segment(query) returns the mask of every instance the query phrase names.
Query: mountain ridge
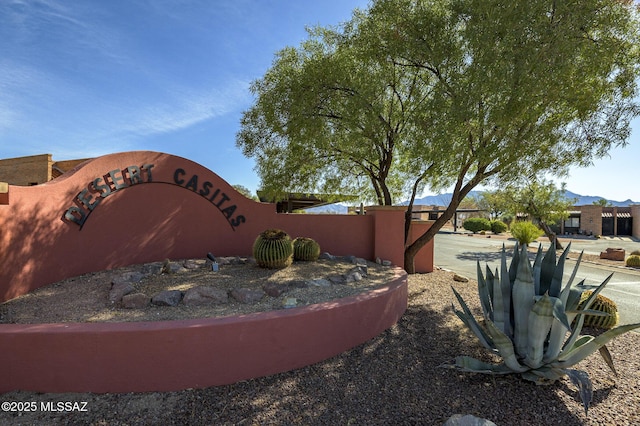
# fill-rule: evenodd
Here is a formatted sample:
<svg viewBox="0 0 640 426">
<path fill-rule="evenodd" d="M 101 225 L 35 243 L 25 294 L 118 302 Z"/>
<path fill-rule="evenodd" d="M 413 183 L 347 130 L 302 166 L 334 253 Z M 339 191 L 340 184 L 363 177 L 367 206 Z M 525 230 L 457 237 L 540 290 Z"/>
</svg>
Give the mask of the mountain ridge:
<svg viewBox="0 0 640 426">
<path fill-rule="evenodd" d="M 601 199 L 607 200 L 613 207 L 627 207 L 632 204 L 640 204 L 640 202 L 633 201 L 630 199 L 623 201 L 610 200 L 600 196 L 596 196 L 582 195 L 566 190 L 565 197 L 571 199 L 576 199 L 574 205 L 578 206 L 585 205 L 591 205 L 595 202 Z M 452 193 L 443 193 L 445 194 L 429 195 L 419 198 L 414 201 L 414 205 L 421 205 L 446 207 L 450 202 L 452 197 Z M 307 212 L 312 213 L 346 214 L 348 210 L 348 205 L 340 203 L 333 204 L 306 209 Z M 468 196 L 479 196 L 482 191 L 471 191 Z M 403 201 L 398 205 L 408 205 L 408 201 Z"/>
</svg>

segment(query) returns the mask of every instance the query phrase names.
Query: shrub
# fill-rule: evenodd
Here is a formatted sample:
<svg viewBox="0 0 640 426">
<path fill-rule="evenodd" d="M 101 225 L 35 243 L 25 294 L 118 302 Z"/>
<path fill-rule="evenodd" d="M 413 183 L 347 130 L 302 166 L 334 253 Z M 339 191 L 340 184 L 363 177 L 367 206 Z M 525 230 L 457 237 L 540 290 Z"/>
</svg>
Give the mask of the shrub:
<svg viewBox="0 0 640 426">
<path fill-rule="evenodd" d="M 630 255 L 626 260 L 625 264 L 629 267 L 640 267 L 640 256 L 638 255 Z"/>
<path fill-rule="evenodd" d="M 500 234 L 504 232 L 508 229 L 507 225 L 503 222 L 499 220 L 493 220 L 495 221 L 491 221 L 491 231 L 495 234 Z"/>
<path fill-rule="evenodd" d="M 305 261 L 316 261 L 320 254 L 320 247 L 318 243 L 314 240 L 310 238 L 306 237 L 299 237 L 293 240 L 293 252 L 294 260 Z"/>
<path fill-rule="evenodd" d="M 463 228 L 474 233 L 474 234 L 480 231 L 484 231 L 491 230 L 491 224 L 489 220 L 485 218 L 481 218 L 475 217 L 477 218 L 469 218 L 463 222 Z"/>
<path fill-rule="evenodd" d="M 635 255 L 640 256 L 640 250 L 635 250 L 631 252 L 630 255 Z"/>
<path fill-rule="evenodd" d="M 527 245 L 543 235 L 543 231 L 536 225 L 529 221 L 519 221 L 512 224 L 511 229 L 511 233 L 514 238 L 522 245 Z"/>
<path fill-rule="evenodd" d="M 540 384 L 551 384 L 567 375 L 578 389 L 586 412 L 592 397 L 592 384 L 587 373 L 572 368 L 578 363 L 598 350 L 608 365 L 615 372 L 610 354 L 604 345 L 617 336 L 640 327 L 640 323 L 623 325 L 606 331 L 596 337 L 581 334 L 585 316 L 592 313 L 591 308 L 597 296 L 610 280 L 611 275 L 589 295 L 583 305 L 579 307 L 583 291 L 581 285 L 572 285 L 579 263 L 579 259 L 567 283 L 562 283 L 565 260 L 570 250 L 570 244 L 556 262 L 555 250 L 549 249 L 544 256 L 540 248 L 533 264 L 529 260 L 527 247 L 516 245 L 509 268 L 507 268 L 507 256 L 503 245 L 500 269 L 494 274 L 487 265 L 485 277 L 478 261 L 478 289 L 483 321 L 479 322 L 457 291 L 452 289 L 462 309 L 454 312 L 479 340 L 484 347 L 502 358 L 500 365 L 467 356 L 458 356 L 453 367 L 463 371 L 490 374 L 518 374 L 524 379 Z"/>
<path fill-rule="evenodd" d="M 278 229 L 267 229 L 260 234 L 256 239 L 253 246 L 253 254 L 258 266 L 271 269 L 288 267 L 293 262 L 293 245 L 291 239 L 287 233 Z"/>
</svg>

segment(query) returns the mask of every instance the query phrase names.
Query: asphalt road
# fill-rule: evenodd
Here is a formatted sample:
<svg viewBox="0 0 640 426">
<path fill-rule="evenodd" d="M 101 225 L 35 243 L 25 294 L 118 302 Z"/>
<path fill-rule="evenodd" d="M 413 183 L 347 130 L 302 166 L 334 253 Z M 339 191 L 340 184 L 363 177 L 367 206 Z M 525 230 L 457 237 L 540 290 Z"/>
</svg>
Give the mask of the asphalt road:
<svg viewBox="0 0 640 426">
<path fill-rule="evenodd" d="M 435 238 L 434 262 L 436 266 L 476 279 L 478 259 L 484 270 L 484 265 L 488 264 L 492 270 L 499 266 L 502 244 L 513 245 L 514 241 L 500 239 L 441 232 Z M 620 324 L 635 323 L 640 323 L 640 271 L 622 267 L 612 267 L 582 261 L 576 276 L 576 283 L 585 278 L 585 286 L 589 289 L 597 287 L 609 274 L 614 274 L 611 280 L 601 293 L 616 302 L 620 316 Z M 597 254 L 609 247 L 624 247 L 628 252 L 640 248 L 640 242 L 624 239 L 586 240 L 577 239 L 572 241 L 571 252 L 584 250 L 586 253 Z M 568 261 L 565 267 L 565 280 L 569 276 L 576 262 Z M 549 243 L 543 243 L 545 251 Z"/>
</svg>

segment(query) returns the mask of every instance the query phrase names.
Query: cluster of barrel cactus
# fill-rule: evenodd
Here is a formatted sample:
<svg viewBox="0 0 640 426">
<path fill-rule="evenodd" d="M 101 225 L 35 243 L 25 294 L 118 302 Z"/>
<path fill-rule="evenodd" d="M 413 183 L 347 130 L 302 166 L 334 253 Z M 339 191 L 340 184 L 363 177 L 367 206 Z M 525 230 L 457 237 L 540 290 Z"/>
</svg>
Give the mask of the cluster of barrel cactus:
<svg viewBox="0 0 640 426">
<path fill-rule="evenodd" d="M 317 242 L 310 238 L 306 237 L 299 237 L 292 241 L 289 235 L 283 230 L 273 228 L 263 231 L 256 239 L 253 246 L 253 255 L 258 266 L 271 269 L 277 269 L 284 268 L 291 265 L 293 260 L 314 261 L 318 259 L 320 252 L 320 247 Z"/>
<path fill-rule="evenodd" d="M 452 367 L 465 371 L 490 374 L 505 374 L 514 373 L 537 384 L 549 384 L 567 375 L 578 388 L 586 412 L 592 397 L 592 386 L 588 373 L 570 368 L 586 357 L 598 350 L 614 373 L 613 361 L 605 344 L 618 335 L 640 327 L 640 323 L 619 326 L 606 331 L 596 337 L 580 334 L 587 315 L 610 316 L 605 312 L 594 310 L 592 306 L 601 291 L 611 278 L 612 274 L 580 304 L 583 292 L 582 285 L 572 285 L 582 256 L 578 260 L 570 278 L 566 284 L 562 285 L 564 265 L 570 245 L 558 259 L 552 247 L 544 256 L 540 247 L 532 267 L 526 247 L 516 245 L 510 267 L 507 268 L 506 252 L 503 246 L 500 270 L 494 273 L 487 267 L 485 277 L 478 261 L 478 290 L 483 313 L 483 322 L 476 320 L 471 311 L 460 295 L 452 289 L 463 311 L 454 309 L 456 314 L 478 338 L 484 347 L 501 357 L 503 361 L 499 364 L 488 363 L 468 356 L 459 356 Z"/>
</svg>

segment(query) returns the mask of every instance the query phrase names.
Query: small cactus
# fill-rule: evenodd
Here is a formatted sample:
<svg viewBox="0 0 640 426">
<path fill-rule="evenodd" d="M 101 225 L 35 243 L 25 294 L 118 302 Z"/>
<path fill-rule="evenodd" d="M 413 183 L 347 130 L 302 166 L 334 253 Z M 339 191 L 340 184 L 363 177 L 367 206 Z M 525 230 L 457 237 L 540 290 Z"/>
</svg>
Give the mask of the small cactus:
<svg viewBox="0 0 640 426">
<path fill-rule="evenodd" d="M 597 328 L 610 329 L 617 325 L 619 319 L 619 315 L 616 303 L 610 299 L 600 294 L 599 293 L 589 309 L 607 313 L 608 313 L 608 316 L 589 315 L 585 315 L 584 324 L 585 326 L 589 326 Z M 587 300 L 592 293 L 592 291 L 588 290 L 582 293 L 578 309 L 583 309 L 584 306 Z"/>
<path fill-rule="evenodd" d="M 626 260 L 626 266 L 631 267 L 640 267 L 640 255 L 630 255 Z"/>
<path fill-rule="evenodd" d="M 278 269 L 290 266 L 293 260 L 293 245 L 291 239 L 287 233 L 278 229 L 267 229 L 260 234 L 255 241 L 253 247 L 253 254 L 258 266 L 270 269 Z"/>
<path fill-rule="evenodd" d="M 314 240 L 310 238 L 306 237 L 297 237 L 293 242 L 294 260 L 305 261 L 316 261 L 320 254 L 320 247 L 318 243 Z"/>
<path fill-rule="evenodd" d="M 640 250 L 635 250 L 631 252 L 630 255 L 636 255 L 640 256 Z"/>
</svg>

